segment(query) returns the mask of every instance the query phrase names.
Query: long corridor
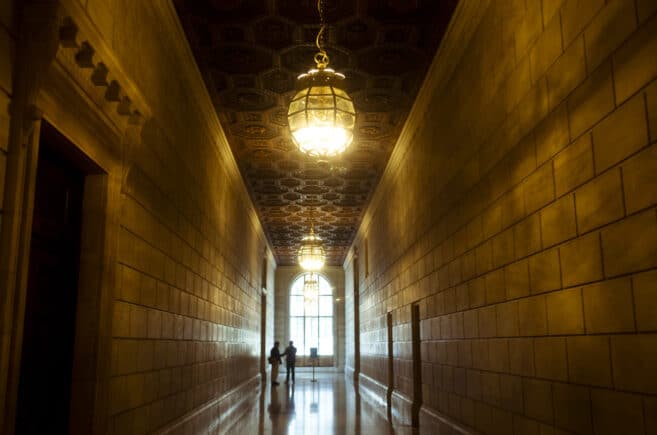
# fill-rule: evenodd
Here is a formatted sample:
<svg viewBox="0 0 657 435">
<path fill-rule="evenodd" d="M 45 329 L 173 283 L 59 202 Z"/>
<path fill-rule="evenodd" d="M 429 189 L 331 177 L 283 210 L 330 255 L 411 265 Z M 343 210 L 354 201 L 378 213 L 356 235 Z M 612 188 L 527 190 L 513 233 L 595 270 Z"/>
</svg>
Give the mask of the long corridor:
<svg viewBox="0 0 657 435">
<path fill-rule="evenodd" d="M 392 427 L 384 417 L 373 409 L 367 402 L 363 401 L 353 385 L 346 382 L 343 373 L 324 373 L 316 374 L 316 382 L 312 382 L 312 374 L 308 372 L 297 372 L 296 384 L 284 384 L 284 376 L 279 377 L 280 385 L 273 387 L 267 382 L 268 386 L 261 391 L 259 406 L 255 407 L 233 426 L 228 433 L 237 435 L 248 434 L 286 434 L 291 435 L 302 434 L 319 435 L 348 434 L 352 435 L 365 434 L 396 434 L 409 435 L 413 433 L 410 427 Z"/>
</svg>

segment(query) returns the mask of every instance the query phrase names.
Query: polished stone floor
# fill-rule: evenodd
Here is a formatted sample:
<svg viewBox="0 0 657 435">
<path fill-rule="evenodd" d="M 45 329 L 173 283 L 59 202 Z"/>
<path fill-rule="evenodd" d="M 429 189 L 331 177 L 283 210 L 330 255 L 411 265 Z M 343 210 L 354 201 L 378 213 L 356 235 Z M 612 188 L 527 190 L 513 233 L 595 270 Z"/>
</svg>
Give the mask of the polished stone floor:
<svg viewBox="0 0 657 435">
<path fill-rule="evenodd" d="M 307 372 L 297 372 L 295 384 L 284 385 L 284 376 L 279 376 L 280 385 L 273 387 L 269 385 L 263 389 L 258 406 L 250 411 L 231 428 L 230 434 L 286 434 L 291 435 L 304 434 L 319 435 L 348 434 L 352 435 L 367 434 L 394 434 L 409 435 L 413 433 L 408 427 L 392 427 L 384 416 L 378 413 L 362 400 L 351 383 L 347 383 L 343 373 L 320 373 L 315 376 L 318 381 L 312 382 L 312 374 Z"/>
</svg>

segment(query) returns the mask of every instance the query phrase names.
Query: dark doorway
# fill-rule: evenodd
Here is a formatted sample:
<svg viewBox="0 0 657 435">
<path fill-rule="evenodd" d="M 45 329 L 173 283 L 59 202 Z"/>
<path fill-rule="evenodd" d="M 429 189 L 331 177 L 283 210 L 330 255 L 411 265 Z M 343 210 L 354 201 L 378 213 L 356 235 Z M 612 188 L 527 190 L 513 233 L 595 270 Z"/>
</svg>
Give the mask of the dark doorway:
<svg viewBox="0 0 657 435">
<path fill-rule="evenodd" d="M 360 325 L 359 304 L 360 306 L 359 297 L 359 266 L 358 257 L 355 257 L 353 263 L 353 300 L 354 338 L 354 381 L 358 383 L 360 371 Z"/>
<path fill-rule="evenodd" d="M 266 346 L 267 334 L 267 298 L 266 294 L 261 294 L 261 340 L 260 361 L 262 380 L 264 383 L 266 380 L 267 358 L 267 350 Z"/>
<path fill-rule="evenodd" d="M 393 343 L 393 323 L 392 312 L 388 312 L 386 317 L 387 331 L 387 353 L 388 351 L 387 359 L 388 379 L 387 402 L 387 408 L 388 420 L 392 422 L 392 395 L 394 388 L 394 366 Z"/>
<path fill-rule="evenodd" d="M 412 426 L 419 427 L 419 412 L 422 405 L 422 364 L 421 359 L 420 326 L 420 322 L 419 305 L 414 303 L 411 307 L 412 352 L 413 370 L 413 393 L 412 416 Z"/>
<path fill-rule="evenodd" d="M 68 428 L 75 329 L 84 174 L 72 160 L 66 157 L 66 146 L 70 152 L 72 145 L 50 126 L 44 123 L 41 133 L 38 158 L 30 252 L 20 373 L 16 430 L 16 434 L 68 434 Z"/>
<path fill-rule="evenodd" d="M 267 356 L 266 342 L 267 338 L 267 289 L 267 278 L 268 260 L 266 254 L 262 261 L 261 284 L 261 326 L 260 337 L 261 341 L 260 358 L 260 369 L 263 382 L 266 382 Z"/>
</svg>

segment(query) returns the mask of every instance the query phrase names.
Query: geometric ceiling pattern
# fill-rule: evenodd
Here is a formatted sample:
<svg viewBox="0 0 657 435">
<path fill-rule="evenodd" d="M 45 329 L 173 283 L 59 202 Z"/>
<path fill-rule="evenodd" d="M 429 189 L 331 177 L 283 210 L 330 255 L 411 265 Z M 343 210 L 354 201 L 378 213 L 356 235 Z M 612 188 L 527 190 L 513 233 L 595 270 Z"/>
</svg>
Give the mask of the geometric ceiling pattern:
<svg viewBox="0 0 657 435">
<path fill-rule="evenodd" d="M 341 157 L 324 160 L 307 157 L 299 151 L 292 141 L 287 122 L 287 107 L 295 91 L 296 77 L 314 67 L 315 39 L 320 26 L 315 0 L 173 0 L 232 150 L 270 242 L 279 265 L 295 264 L 297 250 L 312 221 L 325 247 L 328 264 L 341 265 L 354 236 L 367 203 L 384 168 L 454 10 L 457 0 L 323 0 L 327 26 L 324 45 L 330 57 L 330 66 L 345 75 L 344 87 L 353 99 L 357 114 L 353 143 Z"/>
</svg>

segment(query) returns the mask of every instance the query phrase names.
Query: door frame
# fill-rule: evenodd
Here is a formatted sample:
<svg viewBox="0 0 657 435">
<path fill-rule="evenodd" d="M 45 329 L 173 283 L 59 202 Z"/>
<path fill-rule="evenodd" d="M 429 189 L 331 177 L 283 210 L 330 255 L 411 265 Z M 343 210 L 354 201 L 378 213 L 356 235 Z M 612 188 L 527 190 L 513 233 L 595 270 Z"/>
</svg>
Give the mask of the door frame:
<svg viewBox="0 0 657 435">
<path fill-rule="evenodd" d="M 107 173 L 94 163 L 66 136 L 55 146 L 51 147 L 51 151 L 77 168 L 82 176 L 82 201 L 80 212 L 77 267 L 73 346 L 73 354 L 71 362 L 71 385 L 69 409 L 69 425 L 71 433 L 80 433 L 86 428 L 91 427 L 90 420 L 89 404 L 94 403 L 93 372 L 89 367 L 89 357 L 98 353 L 96 337 L 100 315 L 98 308 L 100 301 L 96 294 L 99 289 L 99 281 L 106 277 L 105 268 L 97 259 L 102 258 L 105 247 L 105 239 L 107 196 Z M 24 250 L 26 257 L 20 264 L 20 274 L 26 273 L 19 299 L 19 309 L 16 314 L 16 363 L 17 377 L 20 377 L 21 360 L 19 353 L 24 343 L 23 332 L 25 317 L 25 306 L 29 283 L 30 254 L 29 249 Z M 30 153 L 37 156 L 26 175 L 30 183 L 35 182 L 41 148 L 44 142 L 44 119 L 38 121 Z M 34 199 L 35 189 L 30 187 L 30 194 L 26 202 L 26 224 L 23 228 L 26 234 L 20 235 L 31 248 L 32 225 L 35 203 Z M 61 132 L 48 122 L 50 130 L 62 136 Z"/>
<path fill-rule="evenodd" d="M 22 208 L 23 223 L 18 229 L 18 239 L 17 254 L 15 299 L 8 378 L 6 428 L 13 428 L 15 419 L 22 346 L 26 295 L 27 291 L 35 186 L 42 122 L 47 121 L 56 130 L 68 139 L 70 152 L 77 153 L 89 159 L 98 169 L 90 172 L 85 171 L 81 217 L 77 298 L 69 423 L 69 433 L 89 433 L 89 429 L 105 422 L 94 421 L 106 412 L 107 381 L 109 377 L 109 340 L 111 336 L 112 292 L 115 281 L 114 265 L 110 258 L 115 257 L 117 236 L 116 219 L 120 183 L 116 183 L 116 165 L 103 159 L 93 159 L 94 153 L 88 148 L 98 146 L 76 132 L 81 129 L 79 119 L 57 106 L 64 101 L 47 101 L 48 91 L 44 90 L 39 97 L 43 109 L 42 117 L 34 120 L 26 155 L 27 166 L 24 175 L 24 202 Z"/>
<path fill-rule="evenodd" d="M 353 379 L 354 383 L 358 384 L 361 369 L 360 364 L 360 284 L 359 257 L 356 252 L 353 257 L 353 277 L 352 275 L 353 284 L 353 347 L 354 368 Z"/>
</svg>

